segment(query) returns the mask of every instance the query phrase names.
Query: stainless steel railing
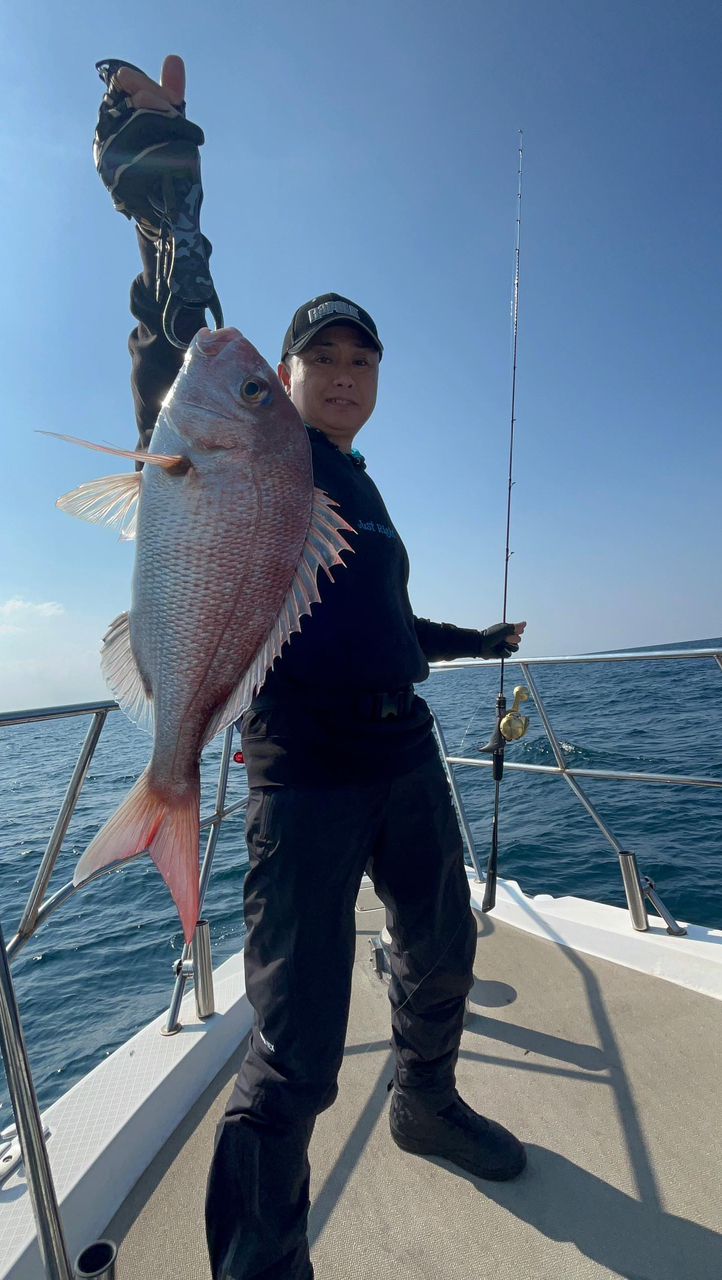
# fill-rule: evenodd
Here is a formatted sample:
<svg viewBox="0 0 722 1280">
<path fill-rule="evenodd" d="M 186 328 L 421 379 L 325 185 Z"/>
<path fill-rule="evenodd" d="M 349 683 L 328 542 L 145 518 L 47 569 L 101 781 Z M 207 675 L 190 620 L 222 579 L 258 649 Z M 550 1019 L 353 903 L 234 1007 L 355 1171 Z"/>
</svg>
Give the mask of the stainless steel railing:
<svg viewBox="0 0 722 1280">
<path fill-rule="evenodd" d="M 38 1243 L 48 1280 L 72 1280 L 73 1273 L 68 1255 L 47 1153 L 37 1099 L 34 1087 L 1 927 L 0 928 L 0 1048 L 5 1065 L 18 1134 L 24 1159 L 28 1186 L 38 1233 Z"/>
<path fill-rule="evenodd" d="M 713 660 L 722 673 L 722 651 L 715 649 L 691 650 L 664 650 L 640 653 L 602 654 L 527 659 L 516 657 L 505 659 L 505 666 L 518 666 L 530 690 L 556 761 L 556 765 L 542 765 L 505 760 L 505 767 L 511 770 L 563 778 L 618 855 L 625 894 L 633 927 L 641 932 L 649 928 L 645 900 L 649 900 L 663 920 L 670 935 L 683 936 L 687 931 L 678 925 L 659 898 L 653 880 L 640 874 L 635 856 L 616 837 L 580 784 L 579 778 L 721 789 L 722 779 L 693 776 L 630 771 L 575 768 L 568 765 L 546 706 L 531 671 L 531 667 L 597 663 Z M 479 879 L 484 878 L 454 774 L 455 766 L 484 769 L 493 767 L 491 758 L 455 756 L 448 753 L 440 725 L 434 716 L 436 733 L 445 762 L 465 844 Z M 500 665 L 499 661 L 466 660 L 461 662 L 432 664 L 436 671 L 463 671 L 482 666 L 486 668 Z"/>
<path fill-rule="evenodd" d="M 569 767 L 542 697 L 532 675 L 532 667 L 580 664 L 714 660 L 722 673 L 722 650 L 700 649 L 534 658 L 506 658 L 506 667 L 519 667 L 531 691 L 556 762 L 553 766 L 505 760 L 506 769 L 562 777 L 618 854 L 624 849 L 583 790 L 578 779 L 618 780 L 666 785 L 722 788 L 722 780 L 693 776 Z M 12 959 L 46 920 L 78 891 L 69 881 L 45 901 L 45 894 L 107 717 L 119 709 L 115 701 L 102 701 L 0 714 L 0 728 L 84 716 L 92 718 L 15 936 L 7 944 L 8 957 Z M 201 831 L 209 831 L 200 877 L 200 904 L 202 908 L 210 876 L 221 822 L 241 811 L 246 800 L 225 806 L 233 730 L 229 727 L 224 738 L 214 810 L 201 821 Z M 466 845 L 477 871 L 481 875 L 474 844 L 453 776 L 453 767 L 492 768 L 490 759 L 450 755 L 437 721 L 437 735 L 448 766 Z M 188 974 L 178 974 L 173 992 L 166 1031 L 173 1031 Z M 469 660 L 461 662 L 432 664 L 435 671 L 463 671 L 479 667 L 487 669 L 499 665 L 498 661 Z M 185 965 L 190 955 L 186 946 L 178 967 Z M 109 873 L 110 868 L 99 871 L 96 878 Z"/>
<path fill-rule="evenodd" d="M 38 1235 L 38 1244 L 48 1280 L 83 1280 L 83 1276 L 114 1280 L 116 1249 L 111 1241 L 97 1241 L 87 1246 L 71 1268 L 44 1139 L 44 1132 L 28 1058 L 9 963 L 45 921 L 78 891 L 70 881 L 45 901 L 45 895 L 107 717 L 119 708 L 116 702 L 106 701 L 0 714 L 0 727 L 59 720 L 84 715 L 92 718 L 15 936 L 6 947 L 0 924 L 0 1044 Z M 212 968 L 207 922 L 199 921 L 194 941 L 185 947 L 178 963 L 165 1034 L 179 1030 L 178 1014 L 188 978 L 193 976 L 199 1017 L 206 1018 L 213 1013 Z M 225 806 L 233 730 L 232 726 L 225 731 L 213 814 L 201 820 L 201 831 L 209 831 L 200 877 L 199 912 L 203 907 L 221 823 L 244 807 L 245 800 Z M 113 869 L 100 871 L 94 880 Z"/>
<path fill-rule="evenodd" d="M 38 928 L 78 890 L 69 882 L 46 900 L 45 895 L 64 839 L 108 715 L 118 710 L 116 702 L 107 701 L 0 714 L 0 728 L 85 715 L 92 718 L 16 933 L 6 949 L 0 928 L 0 1039 L 38 1227 L 38 1237 L 49 1280 L 71 1280 L 72 1275 L 57 1208 L 37 1104 L 9 968 L 9 958 L 27 943 Z M 711 649 L 578 656 L 562 658 L 506 659 L 506 666 L 519 666 L 535 702 L 557 764 L 552 766 L 506 761 L 506 768 L 562 777 L 619 856 L 633 926 L 637 929 L 647 928 L 645 897 L 652 901 L 672 932 L 683 933 L 657 898 L 652 881 L 639 875 L 634 855 L 625 850 L 581 787 L 580 778 L 722 788 L 722 779 L 607 770 L 581 769 L 568 766 L 541 694 L 531 674 L 531 667 L 576 663 L 714 660 L 722 673 L 722 651 Z M 202 820 L 200 829 L 209 831 L 200 877 L 200 905 L 202 910 L 221 823 L 244 807 L 245 801 L 225 806 L 233 730 L 229 727 L 224 738 L 213 813 Z M 491 760 L 449 755 L 439 723 L 434 726 L 445 762 L 466 846 L 480 879 L 483 875 L 454 774 L 456 767 L 491 768 Z M 76 1277 L 88 1275 L 114 1276 L 114 1245 L 101 1241 L 87 1247 L 76 1264 Z M 178 1013 L 188 977 L 194 974 L 191 946 L 186 946 L 176 968 L 176 978 L 164 1033 L 171 1034 L 178 1029 Z M 197 987 L 201 989 L 200 1017 L 212 1012 L 213 1002 L 207 980 L 210 961 L 206 933 L 197 949 L 206 956 L 206 964 Z M 499 664 L 472 662 L 434 665 L 436 670 L 461 670 Z"/>
<path fill-rule="evenodd" d="M 62 801 L 56 822 L 48 842 L 17 931 L 7 945 L 8 958 L 12 959 L 27 943 L 42 924 L 80 890 L 69 881 L 45 901 L 44 896 L 51 878 L 99 740 L 109 714 L 120 710 L 116 701 L 105 701 L 5 713 L 0 714 L 0 728 L 91 715 L 92 720 Z M 201 872 L 199 905 L 201 910 L 209 880 L 220 824 L 246 807 L 245 799 L 226 807 L 225 801 L 231 752 L 233 728 L 229 726 L 224 736 L 214 811 L 201 820 L 200 831 L 210 831 Z M 112 866 L 101 870 L 90 879 L 96 880 L 116 869 Z M 187 948 L 182 958 L 188 960 Z"/>
</svg>

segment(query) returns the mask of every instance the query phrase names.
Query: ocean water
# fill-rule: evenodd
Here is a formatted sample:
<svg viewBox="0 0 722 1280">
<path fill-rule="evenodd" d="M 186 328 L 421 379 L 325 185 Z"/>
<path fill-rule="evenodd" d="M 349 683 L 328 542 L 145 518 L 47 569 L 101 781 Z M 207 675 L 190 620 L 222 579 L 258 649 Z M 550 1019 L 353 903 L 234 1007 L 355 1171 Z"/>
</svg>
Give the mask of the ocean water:
<svg viewBox="0 0 722 1280">
<path fill-rule="evenodd" d="M 173 903 L 150 860 L 144 857 L 78 893 L 45 924 L 12 963 L 13 975 L 41 1108 L 47 1106 L 148 1021 L 168 1007 L 174 981 L 172 966 L 181 953 L 182 937 Z M 712 659 L 534 667 L 534 677 L 568 761 L 579 767 L 722 778 L 722 671 Z M 585 780 L 582 786 L 617 839 L 637 854 L 642 872 L 652 877 L 671 912 L 684 921 L 722 928 L 722 790 Z M 572 894 L 622 906 L 625 902 L 616 855 L 564 781 L 505 769 L 502 785 L 499 836 L 499 875 L 518 880 L 527 893 Z M 6 942 L 14 935 L 89 724 L 84 718 L 0 729 L 0 917 Z M 149 756 L 149 740 L 119 713 L 109 715 L 51 882 L 50 894 L 68 881 L 81 852 L 139 775 Z M 440 719 L 450 753 L 477 758 L 494 725 L 499 668 L 435 671 L 421 690 Z M 247 862 L 242 813 L 223 824 L 203 915 L 209 918 L 215 966 L 235 952 L 243 940 L 242 888 Z M 485 862 L 489 847 L 494 788 L 490 770 L 458 768 L 457 776 L 477 848 Z M 532 717 L 527 737 L 507 749 L 507 761 L 555 763 L 538 711 L 531 700 L 524 709 Z M 202 813 L 212 810 L 221 749 L 220 738 L 204 753 Z M 228 802 L 245 795 L 244 766 L 231 764 Z M 0 1066 L 0 1130 L 12 1120 L 4 1074 Z M 669 646 L 675 648 L 722 648 L 722 638 Z M 505 687 L 509 704 L 519 669 L 507 667 Z"/>
</svg>

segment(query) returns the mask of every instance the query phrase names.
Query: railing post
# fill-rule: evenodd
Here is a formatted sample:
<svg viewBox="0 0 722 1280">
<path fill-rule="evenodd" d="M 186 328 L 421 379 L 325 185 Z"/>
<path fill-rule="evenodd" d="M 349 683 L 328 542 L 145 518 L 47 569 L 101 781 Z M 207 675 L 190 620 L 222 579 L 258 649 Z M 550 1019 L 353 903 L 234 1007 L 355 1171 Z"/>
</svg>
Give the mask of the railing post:
<svg viewBox="0 0 722 1280">
<path fill-rule="evenodd" d="M 642 880 L 642 886 L 646 897 L 652 904 L 658 914 L 664 922 L 668 934 L 678 937 L 687 936 L 687 929 L 676 921 L 658 895 L 654 883 L 650 878 L 645 876 Z"/>
<path fill-rule="evenodd" d="M 478 859 L 473 839 L 452 767 L 449 761 L 449 753 L 441 726 L 434 712 L 432 711 L 433 730 L 439 747 L 442 760 L 449 784 L 453 801 L 462 835 L 476 873 L 477 880 L 481 882 L 485 878 Z"/>
<path fill-rule="evenodd" d="M 52 833 L 46 849 L 18 929 L 18 938 L 22 939 L 32 934 L 36 924 L 39 910 L 44 898 L 45 892 L 55 867 L 57 856 L 68 829 L 77 801 L 108 714 L 107 708 L 95 711 L 71 779 L 69 783 Z"/>
<path fill-rule="evenodd" d="M 210 830 L 200 874 L 199 901 L 199 910 L 202 910 L 223 815 L 230 763 L 234 726 L 230 725 L 225 731 L 216 793 L 215 808 L 210 824 Z M 173 967 L 176 974 L 176 979 L 166 1022 L 161 1032 L 165 1037 L 176 1034 L 181 1028 L 178 1017 L 188 977 L 195 973 L 191 958 L 195 935 L 193 943 L 184 945 L 180 961 Z M 213 1006 L 212 972 L 210 978 L 210 1002 Z M 208 982 L 206 982 L 206 993 L 203 998 L 204 1004 L 208 1004 Z M 208 951 L 210 957 L 210 941 L 208 940 Z M 198 992 L 196 992 L 196 1003 L 198 1008 Z M 206 944 L 200 942 L 201 949 Z"/>
<path fill-rule="evenodd" d="M 2 930 L 0 924 L 0 1043 L 17 1130 L 24 1161 L 27 1183 L 37 1228 L 38 1244 L 48 1280 L 73 1280 L 73 1273 L 67 1251 L 48 1156 L 43 1137 L 42 1123 L 30 1068 Z"/>
</svg>

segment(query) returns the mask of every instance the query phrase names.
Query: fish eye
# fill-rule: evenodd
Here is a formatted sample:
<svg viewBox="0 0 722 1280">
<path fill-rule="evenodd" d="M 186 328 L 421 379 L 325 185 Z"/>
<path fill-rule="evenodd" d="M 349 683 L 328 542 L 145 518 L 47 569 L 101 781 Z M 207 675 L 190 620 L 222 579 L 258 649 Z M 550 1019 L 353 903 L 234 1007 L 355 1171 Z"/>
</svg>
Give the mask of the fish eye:
<svg viewBox="0 0 722 1280">
<path fill-rule="evenodd" d="M 241 385 L 240 392 L 241 396 L 248 404 L 253 405 L 257 404 L 265 398 L 269 390 L 268 384 L 258 378 L 250 377 Z"/>
</svg>

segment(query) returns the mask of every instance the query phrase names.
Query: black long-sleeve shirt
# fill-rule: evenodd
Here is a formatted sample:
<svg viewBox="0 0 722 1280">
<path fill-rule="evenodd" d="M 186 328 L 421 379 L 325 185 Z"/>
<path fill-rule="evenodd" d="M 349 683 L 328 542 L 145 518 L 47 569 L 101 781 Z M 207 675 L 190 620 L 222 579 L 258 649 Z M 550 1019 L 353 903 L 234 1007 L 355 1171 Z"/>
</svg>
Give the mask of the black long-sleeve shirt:
<svg viewBox="0 0 722 1280">
<path fill-rule="evenodd" d="M 403 716 L 376 721 L 368 715 L 369 695 L 400 690 L 427 679 L 430 661 L 481 654 L 481 632 L 414 617 L 407 593 L 409 566 L 407 554 L 377 489 L 360 460 L 341 451 L 321 432 L 309 427 L 315 484 L 339 504 L 340 513 L 356 532 L 348 537 L 354 549 L 333 572 L 333 584 L 321 574 L 320 599 L 286 646 L 243 722 L 243 741 L 250 785 L 313 784 L 397 774 L 414 767 L 435 751 L 428 708 L 417 696 Z M 160 325 L 164 298 L 155 299 L 154 256 L 148 243 L 139 235 L 145 270 L 131 290 L 131 310 L 139 323 L 128 341 L 132 358 L 132 387 L 141 444 L 148 444 L 161 403 L 182 364 L 183 353 L 167 342 Z M 189 340 L 204 322 L 203 312 L 188 310 L 182 318 L 181 335 Z"/>
</svg>

